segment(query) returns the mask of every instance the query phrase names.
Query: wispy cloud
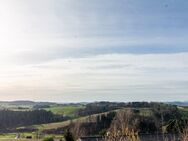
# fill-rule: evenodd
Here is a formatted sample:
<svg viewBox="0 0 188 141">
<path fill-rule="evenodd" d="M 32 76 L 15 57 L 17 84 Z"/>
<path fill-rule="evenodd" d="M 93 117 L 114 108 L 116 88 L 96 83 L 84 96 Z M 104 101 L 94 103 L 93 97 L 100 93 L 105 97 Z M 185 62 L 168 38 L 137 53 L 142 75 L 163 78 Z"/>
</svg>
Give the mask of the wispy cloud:
<svg viewBox="0 0 188 141">
<path fill-rule="evenodd" d="M 38 96 L 46 100 L 50 100 L 52 96 L 56 102 L 60 97 L 65 98 L 67 97 L 66 101 L 71 101 L 88 100 L 86 95 L 93 95 L 102 101 L 106 94 L 112 95 L 115 101 L 121 97 L 121 100 L 133 100 L 129 94 L 136 96 L 135 100 L 140 98 L 144 100 L 144 97 L 148 96 L 150 97 L 154 96 L 153 100 L 158 100 L 155 94 L 162 95 L 165 99 L 172 100 L 172 96 L 176 93 L 180 95 L 185 94 L 187 90 L 187 84 L 188 80 L 186 76 L 188 71 L 187 57 L 187 53 L 176 54 L 144 54 L 140 55 L 132 54 L 114 54 L 94 56 L 79 58 L 71 58 L 57 59 L 52 61 L 40 63 L 41 64 L 26 65 L 15 68 L 10 67 L 0 71 L 1 73 L 1 78 L 4 77 L 0 82 L 1 86 L 0 92 L 9 94 L 14 93 L 18 94 L 18 99 L 27 92 L 27 97 L 36 100 Z M 79 95 L 80 100 L 75 99 Z"/>
</svg>

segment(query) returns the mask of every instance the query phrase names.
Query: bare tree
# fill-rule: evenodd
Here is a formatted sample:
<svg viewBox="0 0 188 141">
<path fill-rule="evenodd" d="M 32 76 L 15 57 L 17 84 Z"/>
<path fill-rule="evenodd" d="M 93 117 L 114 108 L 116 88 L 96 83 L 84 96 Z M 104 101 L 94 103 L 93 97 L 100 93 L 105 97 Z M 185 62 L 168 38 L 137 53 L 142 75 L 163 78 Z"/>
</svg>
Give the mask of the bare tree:
<svg viewBox="0 0 188 141">
<path fill-rule="evenodd" d="M 181 141 L 188 141 L 188 125 L 183 131 L 181 134 Z"/>
<path fill-rule="evenodd" d="M 71 131 L 76 139 L 77 139 L 82 136 L 85 136 L 86 135 L 86 131 L 84 127 L 82 127 L 80 122 L 78 121 L 74 123 L 73 124 L 71 130 Z"/>
<path fill-rule="evenodd" d="M 125 109 L 127 110 L 122 110 L 118 112 L 117 113 L 113 121 L 109 130 L 106 135 L 105 139 L 103 140 L 108 141 L 138 141 L 139 139 L 138 134 L 133 127 L 136 127 L 134 126 L 135 122 L 133 116 L 133 111 L 130 109 Z"/>
</svg>

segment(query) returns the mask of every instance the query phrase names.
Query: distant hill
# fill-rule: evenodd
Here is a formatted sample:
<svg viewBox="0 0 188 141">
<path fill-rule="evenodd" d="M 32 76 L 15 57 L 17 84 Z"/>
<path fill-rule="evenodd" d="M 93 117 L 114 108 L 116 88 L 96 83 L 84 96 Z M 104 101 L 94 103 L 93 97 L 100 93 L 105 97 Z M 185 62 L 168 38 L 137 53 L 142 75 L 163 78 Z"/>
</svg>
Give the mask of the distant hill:
<svg viewBox="0 0 188 141">
<path fill-rule="evenodd" d="M 36 105 L 53 105 L 57 103 L 47 102 L 41 102 L 27 101 L 17 100 L 19 101 L 0 101 L 0 106 L 6 106 L 4 107 L 9 106 L 21 106 L 32 107 Z"/>
<path fill-rule="evenodd" d="M 0 101 L 0 104 L 4 104 L 13 105 L 33 105 L 36 103 L 32 101 Z"/>
<path fill-rule="evenodd" d="M 179 101 L 176 101 L 172 102 L 166 102 L 169 104 L 180 106 L 188 106 L 188 101 L 181 102 Z"/>
<path fill-rule="evenodd" d="M 127 103 L 121 102 L 115 102 L 103 101 L 90 103 L 86 102 L 74 103 L 63 103 L 59 104 L 61 103 L 49 102 L 38 102 L 26 100 L 17 100 L 15 101 L 0 101 L 0 105 L 13 105 L 17 106 L 22 105 L 28 105 L 32 106 L 37 105 L 52 105 L 56 104 L 61 105 L 82 105 L 93 104 L 97 104 L 98 102 L 98 105 L 111 105 L 128 104 L 128 101 Z M 188 101 L 180 102 L 182 101 L 175 101 L 173 102 L 163 102 L 165 103 L 175 105 L 183 105 L 188 106 Z M 144 102 L 130 102 L 133 103 L 144 103 Z M 145 102 L 145 104 L 146 103 L 148 102 Z"/>
</svg>

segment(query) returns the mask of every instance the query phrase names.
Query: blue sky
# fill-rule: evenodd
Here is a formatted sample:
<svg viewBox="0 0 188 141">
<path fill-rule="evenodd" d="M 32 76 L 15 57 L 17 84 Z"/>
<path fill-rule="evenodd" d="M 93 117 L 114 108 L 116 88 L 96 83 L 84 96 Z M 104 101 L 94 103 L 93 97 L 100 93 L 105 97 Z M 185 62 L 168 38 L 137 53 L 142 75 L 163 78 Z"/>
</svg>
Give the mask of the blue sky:
<svg viewBox="0 0 188 141">
<path fill-rule="evenodd" d="M 188 0 L 182 0 L 108 0 L 16 0 L 1 0 L 0 3 L 0 70 L 0 100 L 25 100 L 48 101 L 66 102 L 97 101 L 105 100 L 116 101 L 183 101 L 188 99 L 188 25 Z"/>
</svg>

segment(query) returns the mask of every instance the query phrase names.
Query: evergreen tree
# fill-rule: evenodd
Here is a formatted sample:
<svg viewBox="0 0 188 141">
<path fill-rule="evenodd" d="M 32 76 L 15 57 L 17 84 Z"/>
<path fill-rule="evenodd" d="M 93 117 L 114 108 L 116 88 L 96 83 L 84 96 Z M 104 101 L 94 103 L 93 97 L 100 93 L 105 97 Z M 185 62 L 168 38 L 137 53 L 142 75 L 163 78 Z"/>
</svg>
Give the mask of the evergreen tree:
<svg viewBox="0 0 188 141">
<path fill-rule="evenodd" d="M 72 133 L 68 130 L 67 130 L 64 136 L 66 141 L 74 141 L 74 139 Z"/>
</svg>

